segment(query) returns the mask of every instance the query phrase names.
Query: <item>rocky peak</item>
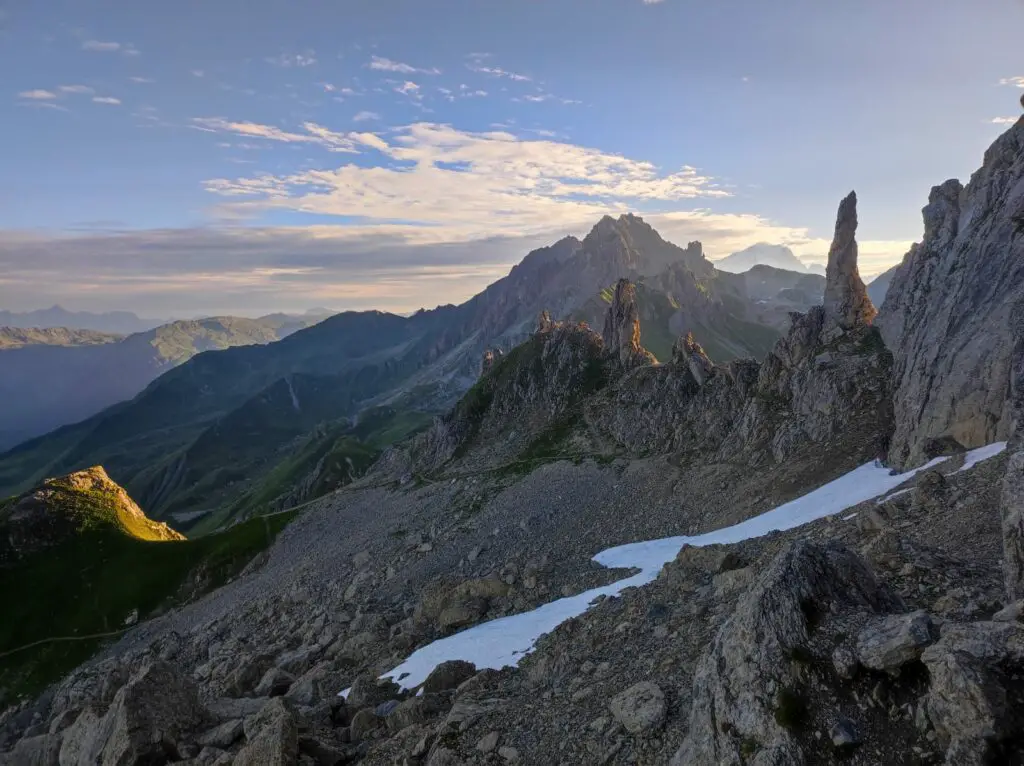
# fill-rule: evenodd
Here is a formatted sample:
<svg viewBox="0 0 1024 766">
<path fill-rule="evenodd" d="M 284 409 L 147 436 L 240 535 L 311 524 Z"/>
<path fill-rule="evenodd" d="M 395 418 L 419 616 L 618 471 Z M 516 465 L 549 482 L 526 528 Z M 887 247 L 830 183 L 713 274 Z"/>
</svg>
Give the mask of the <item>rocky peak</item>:
<svg viewBox="0 0 1024 766">
<path fill-rule="evenodd" d="M 942 246 L 947 246 L 956 236 L 959 228 L 960 206 L 960 197 L 965 189 L 958 179 L 951 179 L 941 185 L 933 187 L 929 196 L 928 205 L 923 209 L 924 229 L 924 239 Z"/>
<path fill-rule="evenodd" d="M 856 234 L 858 224 L 856 192 L 852 192 L 840 203 L 834 237 L 830 250 L 827 270 L 824 303 L 826 318 L 845 330 L 872 323 L 877 312 L 868 295 L 867 290 L 859 274 L 857 263 L 858 253 Z"/>
<path fill-rule="evenodd" d="M 673 348 L 672 357 L 673 364 L 687 367 L 698 385 L 703 385 L 713 373 L 714 365 L 701 346 L 695 339 L 691 331 L 677 340 Z"/>
<path fill-rule="evenodd" d="M 547 310 L 543 310 L 538 318 L 537 333 L 544 333 L 549 332 L 555 328 L 557 323 L 551 319 L 550 313 Z"/>
<path fill-rule="evenodd" d="M 627 279 L 620 279 L 616 285 L 612 302 L 606 314 L 602 337 L 605 349 L 625 367 L 632 367 L 645 363 L 650 355 L 640 346 L 640 331 L 639 312 L 636 301 L 636 286 Z"/>
<path fill-rule="evenodd" d="M 482 361 L 481 370 L 481 376 L 485 375 L 490 372 L 501 358 L 504 353 L 499 349 L 493 349 L 489 348 L 485 350 Z"/>
</svg>

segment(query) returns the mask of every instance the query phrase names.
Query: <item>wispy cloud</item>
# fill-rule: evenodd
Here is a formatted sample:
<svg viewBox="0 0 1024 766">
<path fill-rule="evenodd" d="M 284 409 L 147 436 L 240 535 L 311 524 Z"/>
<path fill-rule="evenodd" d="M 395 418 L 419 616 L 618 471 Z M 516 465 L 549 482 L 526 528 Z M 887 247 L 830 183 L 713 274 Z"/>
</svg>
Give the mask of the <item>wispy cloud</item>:
<svg viewBox="0 0 1024 766">
<path fill-rule="evenodd" d="M 205 71 L 200 69 L 194 69 L 190 71 L 191 75 L 197 78 L 205 78 Z"/>
<path fill-rule="evenodd" d="M 108 105 L 119 105 L 122 103 L 120 99 L 114 97 L 106 96 L 97 96 L 92 99 L 93 103 Z"/>
<path fill-rule="evenodd" d="M 35 101 L 39 101 L 52 100 L 58 98 L 57 94 L 51 91 L 43 89 L 35 89 L 33 90 L 25 91 L 18 93 L 18 98 Z"/>
<path fill-rule="evenodd" d="M 665 0 L 643 0 L 643 4 L 646 5 L 653 5 L 662 3 Z"/>
<path fill-rule="evenodd" d="M 310 50 L 300 54 L 281 54 L 277 56 L 265 58 L 267 62 L 277 66 L 288 68 L 294 67 L 303 68 L 313 66 L 317 61 L 314 51 Z"/>
<path fill-rule="evenodd" d="M 991 124 L 1002 125 L 1009 125 L 1016 124 L 1020 118 L 1008 117 L 996 117 L 991 120 Z"/>
<path fill-rule="evenodd" d="M 421 89 L 417 83 L 410 81 L 406 81 L 399 85 L 396 85 L 393 89 L 394 91 L 401 94 L 417 100 L 422 98 Z"/>
<path fill-rule="evenodd" d="M 1004 78 L 1000 80 L 1000 85 L 1008 86 L 1012 86 L 1020 88 L 1024 88 L 1024 76 L 1015 76 L 1013 77 Z"/>
<path fill-rule="evenodd" d="M 353 122 L 360 122 L 378 120 L 380 119 L 380 115 L 371 111 L 359 111 L 353 118 Z"/>
<path fill-rule="evenodd" d="M 483 66 L 478 63 L 472 63 L 467 65 L 470 70 L 476 72 L 488 75 L 494 77 L 505 78 L 513 81 L 526 82 L 533 81 L 529 76 L 496 67 Z"/>
<path fill-rule="evenodd" d="M 405 63 L 374 55 L 367 66 L 372 70 L 406 74 L 416 74 L 437 75 L 441 74 L 441 70 L 435 67 L 430 69 L 416 67 Z"/>
<path fill-rule="evenodd" d="M 151 84 L 155 82 L 155 80 L 151 78 L 138 76 L 133 76 L 128 79 L 132 82 L 138 84 Z"/>
<path fill-rule="evenodd" d="M 124 43 L 112 41 L 100 41 L 92 39 L 84 41 L 81 46 L 82 50 L 95 52 L 119 53 L 129 56 L 137 56 L 141 52 L 131 43 Z"/>
<path fill-rule="evenodd" d="M 84 95 L 89 95 L 95 92 L 93 88 L 85 85 L 62 85 L 57 88 L 62 93 Z"/>
<path fill-rule="evenodd" d="M 206 132 L 217 133 L 229 133 L 239 136 L 295 144 L 308 143 L 322 146 L 333 152 L 357 153 L 361 147 L 372 146 L 375 139 L 366 134 L 353 132 L 347 133 L 334 132 L 319 124 L 307 121 L 302 124 L 303 133 L 288 131 L 280 128 L 259 123 L 232 121 L 217 117 L 204 117 L 192 119 L 192 127 Z"/>
<path fill-rule="evenodd" d="M 373 134 L 348 134 L 347 140 L 375 149 L 403 167 L 367 167 L 362 163 L 347 163 L 336 169 L 313 170 L 282 176 L 264 174 L 249 178 L 210 180 L 205 188 L 219 195 L 242 199 L 221 205 L 221 209 L 236 215 L 254 215 L 271 208 L 340 216 L 357 216 L 380 226 L 399 219 L 417 222 L 403 231 L 433 241 L 459 241 L 479 237 L 540 232 L 559 226 L 575 227 L 614 211 L 626 212 L 632 203 L 674 203 L 683 200 L 729 196 L 712 179 L 687 166 L 672 172 L 663 172 L 653 164 L 576 145 L 548 140 L 526 140 L 505 132 L 469 133 L 446 125 L 419 123 L 399 129 L 392 139 Z"/>
</svg>

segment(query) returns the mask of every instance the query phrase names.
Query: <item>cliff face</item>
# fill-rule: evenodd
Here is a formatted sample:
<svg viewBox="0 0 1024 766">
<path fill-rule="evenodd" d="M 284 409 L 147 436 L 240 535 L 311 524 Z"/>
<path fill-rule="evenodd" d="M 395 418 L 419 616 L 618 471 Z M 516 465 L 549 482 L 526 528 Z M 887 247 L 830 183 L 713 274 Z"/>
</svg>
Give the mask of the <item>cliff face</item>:
<svg viewBox="0 0 1024 766">
<path fill-rule="evenodd" d="M 894 465 L 903 467 L 924 462 L 936 440 L 952 438 L 967 448 L 1005 439 L 1011 432 L 1010 385 L 1013 349 L 1017 336 L 1014 321 L 1024 310 L 1024 118 L 1002 135 L 985 154 L 984 162 L 965 188 L 954 179 L 934 188 L 924 211 L 924 236 L 922 242 L 913 246 L 896 272 L 876 323 L 895 358 L 894 378 L 895 428 L 891 453 Z"/>
<path fill-rule="evenodd" d="M 875 312 L 856 270 L 856 198 L 853 194 L 841 203 L 826 288 L 827 303 L 804 314 L 792 314 L 789 333 L 777 342 L 762 364 L 746 360 L 713 366 L 692 337 L 681 338 L 670 363 L 657 367 L 643 367 L 614 385 L 612 396 L 596 403 L 589 419 L 608 437 L 634 453 L 698 450 L 713 460 L 740 460 L 753 463 L 780 462 L 804 449 L 842 448 L 864 460 L 883 453 L 892 424 L 889 381 L 892 361 L 871 321 Z"/>
</svg>

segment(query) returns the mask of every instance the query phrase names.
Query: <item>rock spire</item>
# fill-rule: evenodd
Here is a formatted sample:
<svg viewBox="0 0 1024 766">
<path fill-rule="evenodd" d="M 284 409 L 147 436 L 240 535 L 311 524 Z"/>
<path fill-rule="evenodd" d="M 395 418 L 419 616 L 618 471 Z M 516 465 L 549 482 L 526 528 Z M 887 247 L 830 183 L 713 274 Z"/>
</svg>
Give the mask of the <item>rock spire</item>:
<svg viewBox="0 0 1024 766">
<path fill-rule="evenodd" d="M 858 224 L 856 192 L 852 192 L 840 203 L 833 242 L 830 249 L 827 270 L 824 303 L 826 318 L 834 322 L 845 330 L 872 323 L 877 313 L 859 273 L 857 264 L 858 248 L 855 236 Z"/>
</svg>

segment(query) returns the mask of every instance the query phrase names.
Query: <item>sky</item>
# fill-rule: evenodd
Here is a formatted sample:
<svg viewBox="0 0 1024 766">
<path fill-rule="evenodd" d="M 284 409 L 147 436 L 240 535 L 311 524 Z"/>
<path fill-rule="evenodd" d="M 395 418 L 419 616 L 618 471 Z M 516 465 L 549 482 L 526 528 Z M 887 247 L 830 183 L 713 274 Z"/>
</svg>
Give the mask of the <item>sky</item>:
<svg viewBox="0 0 1024 766">
<path fill-rule="evenodd" d="M 854 188 L 860 200 L 861 272 L 870 276 L 897 262 L 922 232 L 921 211 L 931 187 L 951 177 L 968 178 L 993 140 L 1020 116 L 1024 81 L 1024 0 L 901 1 L 739 0 L 180 0 L 167 4 L 128 0 L 0 0 L 0 305 L 2 309 L 27 310 L 57 303 L 76 310 L 128 309 L 149 316 L 295 311 L 313 307 L 406 311 L 464 300 L 504 274 L 530 250 L 571 234 L 583 236 L 603 214 L 639 213 L 671 241 L 701 240 L 713 260 L 760 241 L 787 244 L 806 262 L 824 261 L 839 200 Z"/>
</svg>

